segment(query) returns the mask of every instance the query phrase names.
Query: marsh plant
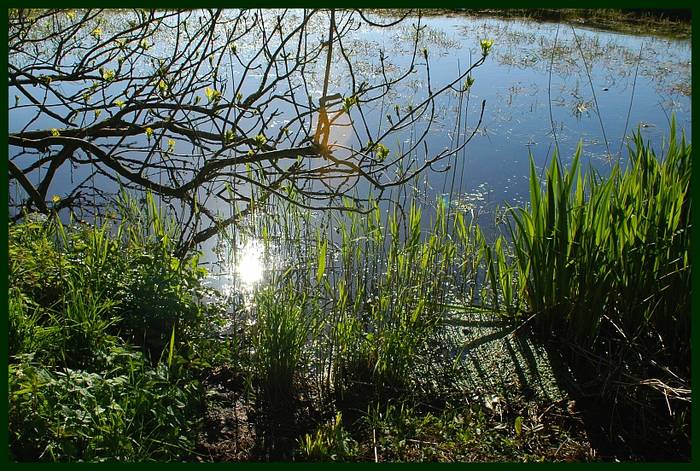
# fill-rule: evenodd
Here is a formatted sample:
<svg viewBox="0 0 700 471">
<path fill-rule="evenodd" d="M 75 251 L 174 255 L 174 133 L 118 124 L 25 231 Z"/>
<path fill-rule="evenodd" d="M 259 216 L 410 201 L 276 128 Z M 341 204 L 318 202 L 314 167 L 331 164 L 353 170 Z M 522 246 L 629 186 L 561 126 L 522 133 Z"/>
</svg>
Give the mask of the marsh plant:
<svg viewBox="0 0 700 471">
<path fill-rule="evenodd" d="M 506 210 L 501 225 L 504 234 L 489 238 L 481 230 L 477 221 L 438 200 L 428 225 L 417 203 L 383 205 L 376 203 L 369 214 L 346 213 L 343 218 L 324 217 L 317 230 L 308 229 L 309 217 L 292 217 L 291 209 L 264 227 L 266 236 L 293 234 L 307 242 L 306 258 L 285 268 L 283 276 L 259 293 L 256 347 L 266 391 L 284 391 L 287 397 L 295 378 L 308 380 L 324 409 L 340 411 L 347 423 L 355 423 L 372 404 L 385 404 L 393 398 L 436 393 L 427 385 L 438 378 L 438 371 L 460 373 L 443 356 L 446 324 L 455 317 L 467 320 L 476 313 L 489 313 L 511 323 L 513 331 L 528 330 L 569 363 L 582 383 L 597 384 L 586 392 L 609 402 L 625 396 L 642 405 L 649 417 L 671 413 L 676 432 L 684 436 L 688 427 L 690 282 L 690 145 L 672 132 L 660 157 L 637 134 L 629 149 L 629 161 L 614 165 L 605 179 L 592 170 L 582 171 L 578 151 L 567 169 L 555 155 L 542 179 L 531 162 L 529 205 Z M 319 447 L 321 438 L 310 435 L 304 445 L 309 450 Z"/>
<path fill-rule="evenodd" d="M 690 146 L 672 132 L 660 157 L 636 135 L 626 163 L 614 165 L 609 178 L 581 170 L 578 152 L 567 169 L 554 157 L 542 179 L 532 163 L 530 204 L 506 211 L 500 236 L 485 236 L 475 218 L 439 198 L 429 218 L 417 202 L 391 203 L 372 201 L 369 212 L 356 211 L 350 198 L 344 200 L 347 211 L 316 217 L 293 202 L 270 201 L 247 231 L 268 249 L 274 245 L 288 255 L 249 292 L 249 300 L 231 307 L 246 314 L 223 336 L 218 305 L 202 302 L 213 293 L 202 284 L 205 274 L 196 257 L 175 258 L 177 232 L 155 198 L 147 194 L 142 203 L 124 196 L 113 218 L 93 224 L 63 224 L 56 218 L 32 218 L 10 225 L 10 439 L 12 456 L 19 460 L 181 459 L 193 452 L 204 399 L 198 377 L 218 361 L 236 367 L 248 386 L 243 392 L 256 409 L 259 437 L 278 456 L 320 460 L 372 459 L 366 443 L 385 456 L 403 456 L 405 443 L 383 435 L 384 419 L 371 421 L 371 410 L 411 410 L 400 422 L 417 428 L 411 435 L 429 437 L 441 427 L 454 443 L 478 443 L 475 433 L 489 421 L 475 404 L 468 405 L 471 419 L 458 427 L 424 408 L 432 404 L 466 405 L 459 343 L 447 333 L 449 323 L 487 313 L 517 330 L 529 331 L 565 360 L 590 394 L 603 400 L 626 397 L 639 406 L 648 438 L 667 433 L 667 443 L 682 450 L 689 431 L 690 213 Z M 523 418 L 513 433 L 492 435 L 494 453 L 530 460 L 521 438 Z M 453 456 L 455 451 L 436 447 L 422 456 L 426 459 Z"/>
<path fill-rule="evenodd" d="M 170 238 L 153 200 L 148 196 L 143 205 L 125 198 L 119 222 L 104 221 L 95 225 L 62 223 L 58 218 L 29 218 L 23 223 L 9 225 L 9 270 L 9 405 L 10 455 L 17 460 L 93 461 L 112 460 L 172 460 L 189 456 L 193 448 L 203 405 L 203 392 L 198 379 L 199 372 L 216 358 L 216 349 L 205 334 L 218 319 L 215 305 L 205 306 L 200 302 L 207 292 L 201 282 L 204 273 L 196 261 L 173 258 Z M 139 224 L 129 218 L 143 218 Z"/>
<path fill-rule="evenodd" d="M 624 414 L 634 418 L 626 426 L 636 437 L 648 442 L 673 436 L 689 437 L 690 361 L 691 199 L 690 195 L 691 147 L 682 136 L 678 142 L 673 125 L 670 136 L 660 158 L 636 133 L 626 166 L 615 164 L 608 178 L 602 178 L 590 171 L 583 175 L 579 166 L 579 151 L 567 170 L 554 158 L 544 178 L 540 180 L 531 162 L 529 206 L 512 210 L 512 233 L 519 290 L 527 302 L 523 314 L 545 341 L 556 343 L 583 385 L 590 380 L 595 395 L 620 406 Z M 667 423 L 670 431 L 651 434 L 649 423 Z M 636 404 L 634 414 L 624 408 L 626 401 Z"/>
<path fill-rule="evenodd" d="M 614 165 L 609 178 L 602 179 L 592 171 L 582 176 L 578 151 L 570 168 L 564 170 L 554 158 L 542 182 L 531 164 L 531 198 L 529 207 L 513 210 L 513 240 L 520 283 L 532 321 L 541 332 L 589 349 L 610 334 L 644 355 L 667 357 L 664 365 L 687 369 L 690 349 L 688 334 L 690 315 L 690 180 L 691 146 L 672 132 L 662 159 L 636 135 L 627 166 Z M 687 375 L 690 371 L 683 369 L 678 372 Z"/>
</svg>

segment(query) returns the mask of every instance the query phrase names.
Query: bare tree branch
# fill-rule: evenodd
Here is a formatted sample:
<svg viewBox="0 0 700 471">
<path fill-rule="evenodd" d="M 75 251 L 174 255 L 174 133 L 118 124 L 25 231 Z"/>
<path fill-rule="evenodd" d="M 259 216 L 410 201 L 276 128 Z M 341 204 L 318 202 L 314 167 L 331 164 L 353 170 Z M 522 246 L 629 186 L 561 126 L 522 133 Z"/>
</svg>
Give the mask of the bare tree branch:
<svg viewBox="0 0 700 471">
<path fill-rule="evenodd" d="M 359 10 L 11 10 L 9 22 L 9 61 L 10 117 L 10 183 L 23 191 L 12 202 L 15 208 L 32 207 L 41 212 L 52 211 L 46 203 L 49 192 L 61 193 L 62 202 L 53 208 L 92 205 L 95 212 L 122 188 L 153 192 L 162 202 L 182 209 L 178 222 L 187 228 L 188 239 L 180 242 L 183 251 L 192 249 L 255 208 L 251 205 L 278 197 L 312 209 L 347 208 L 336 203 L 342 197 L 352 196 L 360 212 L 370 196 L 354 194 L 362 181 L 379 192 L 404 183 L 465 147 L 477 129 L 455 149 L 429 152 L 426 139 L 435 129 L 436 99 L 447 93 L 466 93 L 461 83 L 485 62 L 485 55 L 444 83 L 433 83 L 428 52 L 419 48 L 424 29 L 420 14 L 378 22 Z M 359 54 L 352 33 L 359 30 L 398 28 L 408 22 L 411 36 L 406 66 L 396 67 L 382 46 L 371 56 Z M 385 102 L 400 96 L 406 81 L 418 78 L 426 85 L 426 94 L 415 104 L 397 103 L 391 116 L 384 116 Z M 410 136 L 408 145 L 401 149 L 389 147 L 399 136 Z M 299 198 L 288 198 L 287 189 L 292 189 Z"/>
</svg>

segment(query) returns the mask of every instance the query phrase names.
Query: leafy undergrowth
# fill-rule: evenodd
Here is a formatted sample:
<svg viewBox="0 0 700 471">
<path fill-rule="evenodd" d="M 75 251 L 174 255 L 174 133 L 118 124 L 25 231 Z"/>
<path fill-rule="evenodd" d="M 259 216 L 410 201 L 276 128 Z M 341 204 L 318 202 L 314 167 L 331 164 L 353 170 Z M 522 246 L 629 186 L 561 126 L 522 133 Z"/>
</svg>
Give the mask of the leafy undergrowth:
<svg viewBox="0 0 700 471">
<path fill-rule="evenodd" d="M 677 139 L 673 122 L 669 139 L 660 158 L 637 134 L 632 143 L 627 167 L 615 164 L 606 180 L 592 173 L 584 176 L 578 168 L 578 152 L 569 169 L 562 169 L 554 158 L 544 178 L 538 178 L 535 167 L 531 165 L 531 200 L 528 207 L 513 212 L 513 242 L 521 284 L 518 290 L 528 302 L 526 312 L 540 338 L 571 372 L 576 382 L 569 388 L 591 405 L 591 416 L 605 425 L 607 440 L 619 448 L 663 460 L 690 458 L 691 350 L 690 340 L 691 220 L 690 192 L 692 149 L 683 136 Z"/>
<path fill-rule="evenodd" d="M 525 399 L 521 396 L 508 399 L 494 395 L 452 401 L 435 406 L 416 402 L 408 398 L 392 400 L 384 404 L 371 404 L 352 423 L 339 411 L 324 412 L 306 408 L 285 429 L 277 428 L 277 438 L 286 448 L 271 454 L 262 437 L 269 431 L 258 418 L 254 401 L 247 400 L 242 378 L 230 368 L 218 368 L 206 380 L 208 403 L 204 431 L 200 434 L 195 459 L 200 462 L 217 461 L 290 461 L 366 462 L 584 462 L 613 458 L 598 456 L 588 440 L 584 423 L 574 401 L 564 399 L 556 401 Z"/>
<path fill-rule="evenodd" d="M 469 405 L 449 406 L 441 410 L 427 412 L 405 405 L 372 408 L 359 424 L 355 433 L 345 431 L 340 414 L 333 421 L 320 427 L 315 433 L 305 436 L 301 442 L 300 455 L 309 459 L 354 460 L 385 462 L 493 462 L 588 461 L 595 457 L 585 437 L 581 423 L 573 411 L 568 411 L 559 403 L 553 403 L 546 407 L 537 403 L 510 405 L 504 413 L 505 403 L 494 402 L 494 398 L 487 398 L 486 403 L 474 403 Z"/>
<path fill-rule="evenodd" d="M 542 182 L 532 168 L 530 206 L 511 212 L 511 237 L 488 242 L 475 221 L 439 202 L 427 232 L 419 205 L 393 208 L 384 219 L 378 203 L 367 216 L 351 213 L 309 224 L 310 214 L 293 205 L 282 206 L 254 233 L 265 245 L 277 240 L 295 240 L 296 263 L 272 274 L 245 299 L 233 296 L 222 306 L 219 294 L 208 288 L 196 255 L 184 260 L 174 256 L 177 233 L 149 195 L 144 207 L 125 197 L 119 205 L 119 221 L 94 225 L 64 225 L 56 220 L 30 217 L 9 227 L 9 416 L 10 458 L 19 461 L 185 460 L 190 461 L 354 461 L 375 462 L 685 460 L 689 457 L 690 389 L 689 380 L 690 146 L 672 134 L 662 160 L 637 137 L 628 167 L 615 167 L 608 180 L 581 176 L 575 164 L 563 172 L 555 159 Z"/>
<path fill-rule="evenodd" d="M 123 224 L 65 225 L 54 219 L 28 216 L 25 222 L 9 226 L 10 271 L 9 276 L 9 452 L 12 460 L 27 461 L 179 460 L 190 455 L 205 405 L 200 375 L 217 358 L 216 343 L 207 340 L 208 326 L 216 323 L 217 306 L 203 306 L 199 300 L 208 292 L 201 283 L 204 272 L 198 267 L 196 258 L 184 262 L 172 257 L 171 234 L 164 225 L 151 198 L 146 208 L 122 207 Z"/>
</svg>

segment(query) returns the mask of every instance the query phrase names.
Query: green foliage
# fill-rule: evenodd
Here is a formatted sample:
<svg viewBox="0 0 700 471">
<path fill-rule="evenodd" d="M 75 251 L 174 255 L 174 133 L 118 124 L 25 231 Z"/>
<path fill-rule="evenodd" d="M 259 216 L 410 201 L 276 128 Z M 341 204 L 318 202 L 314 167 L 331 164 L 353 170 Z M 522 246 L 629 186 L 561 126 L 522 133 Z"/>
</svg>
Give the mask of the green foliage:
<svg viewBox="0 0 700 471">
<path fill-rule="evenodd" d="M 307 434 L 302 438 L 299 439 L 299 452 L 303 459 L 311 461 L 347 461 L 356 458 L 358 450 L 358 445 L 349 432 L 343 427 L 342 420 L 342 415 L 339 411 L 332 422 L 321 425 L 314 434 Z"/>
<path fill-rule="evenodd" d="M 9 226 L 10 282 L 8 313 L 10 341 L 10 452 L 15 460 L 99 461 L 104 460 L 170 460 L 189 454 L 193 446 L 202 404 L 200 385 L 193 377 L 219 353 L 207 338 L 211 325 L 217 322 L 218 305 L 202 306 L 201 299 L 210 292 L 200 284 L 206 272 L 199 267 L 196 256 L 183 261 L 173 256 L 175 233 L 158 210 L 154 200 L 147 195 L 144 206 L 125 196 L 120 207 L 120 224 L 65 225 L 58 220 L 27 216 L 24 222 Z"/>
<path fill-rule="evenodd" d="M 542 191 L 533 164 L 531 168 L 531 202 L 528 208 L 513 211 L 513 236 L 520 291 L 526 299 L 530 318 L 544 339 L 555 340 L 579 380 L 605 403 L 620 402 L 611 421 L 618 430 L 609 432 L 647 449 L 651 446 L 682 450 L 689 444 L 689 402 L 668 400 L 668 391 L 690 391 L 691 205 L 690 193 L 691 147 L 683 138 L 679 144 L 672 130 L 663 159 L 658 159 L 651 148 L 644 145 L 640 134 L 636 134 L 627 167 L 615 165 L 608 180 L 601 180 L 592 174 L 582 177 L 578 167 L 578 152 L 570 169 L 562 171 L 556 158 L 549 166 Z"/>
<path fill-rule="evenodd" d="M 236 132 L 232 129 L 227 129 L 224 134 L 224 139 L 223 139 L 225 144 L 228 144 L 234 141 L 237 137 Z"/>
<path fill-rule="evenodd" d="M 192 430 L 196 428 L 200 390 L 197 382 L 173 379 L 165 365 L 150 366 L 140 354 L 121 348 L 112 348 L 103 359 L 106 369 L 100 373 L 66 368 L 48 368 L 37 364 L 32 355 L 24 355 L 8 368 L 10 452 L 13 459 L 21 461 L 104 461 L 171 460 L 187 454 L 193 446 Z"/>
<path fill-rule="evenodd" d="M 279 419 L 276 426 L 290 419 L 300 397 L 312 397 L 314 405 L 339 411 L 335 420 L 295 439 L 302 457 L 311 460 L 353 460 L 364 456 L 361 446 L 374 442 L 383 460 L 538 459 L 526 445 L 536 426 L 530 416 L 512 415 L 494 430 L 486 412 L 474 404 L 460 411 L 427 413 L 394 404 L 417 399 L 444 368 L 441 341 L 446 318 L 477 308 L 534 324 L 540 335 L 618 362 L 609 379 L 662 377 L 666 366 L 681 378 L 689 378 L 690 274 L 690 146 L 671 135 L 662 161 L 636 136 L 627 167 L 615 166 L 608 180 L 579 171 L 579 152 L 567 171 L 555 157 L 542 181 L 531 163 L 529 207 L 511 210 L 511 236 L 488 241 L 474 220 L 439 201 L 429 229 L 419 205 L 391 206 L 385 220 L 377 203 L 367 215 L 349 212 L 311 227 L 311 214 L 289 205 L 257 223 L 257 235 L 266 244 L 280 240 L 294 241 L 299 261 L 251 296 L 251 325 L 242 326 L 231 350 L 252 347 L 244 365 L 260 405 Z M 210 323 L 216 323 L 218 306 L 201 303 L 211 292 L 203 287 L 204 272 L 196 255 L 183 259 L 172 256 L 179 233 L 149 194 L 141 201 L 124 196 L 118 204 L 119 221 L 79 226 L 32 218 L 9 227 L 10 431 L 12 457 L 19 460 L 177 459 L 191 450 L 201 400 L 198 382 L 192 378 L 206 364 L 232 354 L 210 337 Z M 385 146 L 372 144 L 369 148 L 379 156 Z M 356 420 L 373 404 L 363 423 Z M 326 236 L 334 228 L 338 239 Z M 265 145 L 263 135 L 254 144 Z"/>
<path fill-rule="evenodd" d="M 10 288 L 8 299 L 8 322 L 9 326 L 8 345 L 9 355 L 13 356 L 21 352 L 30 352 L 35 351 L 44 343 L 41 335 L 45 331 L 39 326 L 40 314 L 32 304 L 31 300 L 17 288 Z"/>
<path fill-rule="evenodd" d="M 562 171 L 556 158 L 552 162 L 545 178 L 546 190 L 540 190 L 540 181 L 531 163 L 531 202 L 529 208 L 514 211 L 515 228 L 513 235 L 518 270 L 523 274 L 521 289 L 541 331 L 555 334 L 564 341 L 573 341 L 587 348 L 592 348 L 602 331 L 618 331 L 630 344 L 645 343 L 651 353 L 665 349 L 675 365 L 688 365 L 690 308 L 690 185 L 691 147 L 683 140 L 679 146 L 672 132 L 663 160 L 659 161 L 638 133 L 630 153 L 630 162 L 626 169 L 615 165 L 608 180 L 603 181 L 590 174 L 583 178 L 578 168 L 578 152 L 569 170 Z"/>
<path fill-rule="evenodd" d="M 526 462 L 539 461 L 542 455 L 552 453 L 548 445 L 535 447 L 528 446 L 526 439 L 504 425 L 501 417 L 489 413 L 478 402 L 468 406 L 448 407 L 441 411 L 431 412 L 422 412 L 417 408 L 405 403 L 398 403 L 381 407 L 377 405 L 370 407 L 362 422 L 364 434 L 372 437 L 362 443 L 371 443 L 375 449 L 378 461 L 387 462 L 460 462 L 483 461 L 511 461 Z M 374 454 L 374 450 L 368 450 L 367 454 Z"/>
<path fill-rule="evenodd" d="M 358 100 L 357 96 L 353 95 L 349 97 L 345 97 L 343 100 L 343 109 L 347 114 L 353 106 L 357 104 Z"/>
<path fill-rule="evenodd" d="M 306 299 L 304 295 L 296 292 L 292 286 L 280 286 L 275 289 L 267 289 L 256 293 L 257 319 L 252 334 L 254 351 L 253 360 L 254 377 L 258 386 L 263 404 L 284 408 L 288 408 L 295 398 L 294 394 L 297 389 L 295 382 L 301 380 L 304 374 L 303 369 L 307 364 L 308 352 L 305 347 L 308 340 L 313 338 L 316 326 L 314 308 Z"/>
<path fill-rule="evenodd" d="M 157 85 L 159 94 L 163 96 L 167 96 L 169 90 L 169 86 L 167 82 L 165 80 L 161 79 L 160 78 Z"/>
<path fill-rule="evenodd" d="M 516 266 L 510 262 L 511 257 L 506 252 L 506 240 L 500 235 L 492 245 L 488 243 L 480 230 L 475 230 L 476 242 L 479 246 L 479 256 L 483 258 L 486 274 L 486 278 L 483 283 L 481 297 L 483 302 L 492 311 L 500 314 L 517 318 L 522 315 L 522 302 L 516 287 Z"/>
<path fill-rule="evenodd" d="M 372 146 L 372 151 L 375 152 L 376 157 L 380 161 L 384 161 L 389 154 L 390 152 L 389 148 L 383 144 L 379 143 Z"/>
<path fill-rule="evenodd" d="M 184 260 L 174 256 L 177 229 L 169 221 L 158 207 L 151 196 L 147 195 L 143 207 L 130 198 L 122 197 L 119 209 L 125 224 L 117 233 L 121 240 L 120 255 L 112 254 L 105 276 L 112 281 L 111 285 L 121 302 L 118 313 L 121 319 L 118 325 L 120 332 L 132 341 L 145 347 L 153 354 L 159 354 L 168 343 L 173 329 L 177 323 L 178 337 L 182 339 L 201 337 L 206 317 L 215 322 L 217 316 L 213 316 L 216 306 L 204 305 L 200 300 L 211 292 L 201 283 L 207 271 L 199 266 L 199 257 L 195 254 Z"/>
<path fill-rule="evenodd" d="M 205 91 L 205 96 L 206 96 L 209 103 L 213 103 L 216 104 L 221 100 L 222 96 L 221 92 L 212 88 L 206 86 Z"/>
<path fill-rule="evenodd" d="M 261 148 L 267 142 L 267 138 L 262 134 L 259 134 L 255 136 L 253 140 L 256 146 L 256 147 Z"/>
<path fill-rule="evenodd" d="M 101 327 L 133 343 L 143 346 L 155 358 L 169 342 L 172 329 L 176 323 L 183 338 L 199 336 L 206 316 L 215 310 L 215 306 L 205 306 L 200 301 L 209 291 L 201 284 L 206 271 L 198 265 L 198 256 L 183 260 L 174 256 L 176 232 L 163 216 L 149 194 L 143 206 L 131 198 L 123 197 L 118 208 L 123 222 L 115 227 L 109 221 L 98 227 L 64 227 L 58 220 L 28 222 L 10 227 L 10 286 L 16 287 L 37 303 L 35 315 L 54 316 L 56 325 L 63 325 L 62 318 L 76 315 L 78 319 L 70 325 L 88 327 L 85 318 L 98 319 L 101 315 L 86 314 L 86 310 L 110 311 L 110 323 Z"/>
<path fill-rule="evenodd" d="M 471 89 L 471 88 L 475 82 L 475 79 L 470 75 L 468 75 L 464 82 L 463 87 L 463 91 L 467 91 Z"/>
<path fill-rule="evenodd" d="M 25 294 L 28 299 L 32 299 L 41 305 L 49 307 L 59 302 L 62 289 L 62 275 L 67 269 L 68 261 L 60 255 L 60 251 L 51 235 L 55 233 L 55 227 L 51 221 L 45 221 L 38 217 L 31 217 L 25 222 L 18 225 L 10 225 L 8 238 L 9 266 L 8 285 Z"/>
<path fill-rule="evenodd" d="M 353 408 L 356 401 L 366 404 L 368 400 L 406 392 L 414 386 L 416 368 L 442 322 L 445 310 L 440 304 L 445 295 L 447 275 L 455 257 L 455 247 L 447 236 L 446 209 L 440 207 L 432 231 L 423 239 L 421 225 L 422 219 L 419 207 L 412 204 L 406 221 L 406 237 L 399 236 L 399 209 L 395 207 L 388 223 L 388 233 L 383 233 L 379 225 L 379 209 L 370 217 L 361 219 L 352 216 L 349 228 L 341 224 L 340 258 L 345 279 L 338 282 L 334 290 L 338 294 L 331 329 L 333 336 L 335 393 L 340 403 Z M 380 267 L 375 261 L 386 259 L 386 270 L 382 275 L 370 276 Z M 374 259 L 375 266 L 367 266 Z"/>
<path fill-rule="evenodd" d="M 483 56 L 487 56 L 489 54 L 490 50 L 494 43 L 494 40 L 490 39 L 481 39 L 480 44 L 482 51 Z"/>
<path fill-rule="evenodd" d="M 105 69 L 101 71 L 102 77 L 105 81 L 110 82 L 114 80 L 116 75 L 116 71 L 109 69 Z"/>
</svg>

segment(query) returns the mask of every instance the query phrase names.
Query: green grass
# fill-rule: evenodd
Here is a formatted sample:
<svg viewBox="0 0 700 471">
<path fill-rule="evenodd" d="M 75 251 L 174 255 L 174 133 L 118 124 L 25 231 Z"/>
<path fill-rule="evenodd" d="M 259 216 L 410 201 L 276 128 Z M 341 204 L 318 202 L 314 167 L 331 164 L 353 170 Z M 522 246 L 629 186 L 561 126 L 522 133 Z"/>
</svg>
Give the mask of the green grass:
<svg viewBox="0 0 700 471">
<path fill-rule="evenodd" d="M 369 405 L 365 416 L 352 427 L 346 425 L 341 414 L 299 440 L 298 457 L 305 460 L 321 461 L 432 462 L 495 462 L 588 461 L 592 459 L 588 443 L 571 440 L 572 432 L 582 424 L 556 418 L 536 409 L 523 409 L 521 404 L 504 414 L 502 409 L 478 403 L 451 405 L 439 410 L 427 411 L 409 402 L 398 402 L 385 405 Z"/>
<path fill-rule="evenodd" d="M 267 289 L 255 294 L 256 317 L 252 332 L 254 353 L 252 359 L 253 372 L 259 389 L 262 401 L 265 406 L 283 410 L 291 408 L 295 398 L 295 391 L 300 381 L 305 378 L 304 371 L 310 360 L 306 342 L 315 337 L 317 317 L 313 307 L 304 294 L 295 292 L 293 287 L 283 285 L 274 289 Z"/>
<path fill-rule="evenodd" d="M 435 372 L 450 370 L 437 357 L 448 312 L 489 311 L 513 321 L 513 328 L 533 327 L 539 341 L 549 345 L 573 366 L 581 387 L 604 402 L 626 398 L 637 406 L 643 418 L 631 425 L 621 419 L 611 427 L 630 437 L 668 435 L 687 445 L 688 421 L 686 397 L 689 381 L 690 263 L 689 188 L 691 147 L 672 132 L 660 158 L 637 135 L 631 146 L 627 165 L 614 165 L 608 178 L 581 171 L 578 152 L 567 170 L 555 157 L 542 181 L 532 164 L 530 205 L 510 210 L 510 235 L 488 243 L 478 226 L 438 204 L 430 230 L 423 231 L 421 209 L 409 204 L 405 212 L 392 208 L 383 228 L 378 210 L 365 217 L 351 215 L 335 224 L 340 237 L 334 250 L 323 239 L 307 237 L 320 260 L 307 259 L 309 293 L 328 302 L 320 332 L 328 335 L 311 343 L 326 342 L 327 357 L 309 357 L 312 371 L 329 371 L 330 407 L 342 411 L 343 417 L 353 423 L 370 404 L 385 404 L 395 397 L 430 398 L 438 389 L 427 384 L 446 381 Z M 323 281 L 329 257 L 336 257 L 335 276 Z M 663 393 L 680 394 L 667 408 Z M 647 378 L 661 379 L 651 384 Z"/>
<path fill-rule="evenodd" d="M 525 315 L 545 342 L 556 345 L 575 372 L 585 391 L 610 404 L 619 404 L 619 414 L 626 415 L 617 426 L 650 448 L 674 436 L 680 441 L 662 447 L 687 449 L 689 433 L 691 263 L 690 256 L 691 218 L 690 180 L 692 147 L 682 137 L 679 143 L 672 129 L 662 157 L 658 158 L 637 133 L 630 151 L 627 167 L 615 165 L 609 177 L 602 179 L 591 172 L 582 177 L 576 155 L 570 168 L 562 169 L 557 159 L 553 160 L 542 182 L 531 164 L 530 206 L 513 210 L 512 234 L 515 250 L 515 266 L 519 276 L 518 289 L 526 300 Z M 625 408 L 634 403 L 634 415 Z"/>
<path fill-rule="evenodd" d="M 530 206 L 512 211 L 514 223 L 513 236 L 518 272 L 522 274 L 519 288 L 525 297 L 533 322 L 542 333 L 591 349 L 605 332 L 618 336 L 627 343 L 651 354 L 665 354 L 667 365 L 680 368 L 689 366 L 690 278 L 690 179 L 691 147 L 682 140 L 679 144 L 672 132 L 663 159 L 659 160 L 638 135 L 630 152 L 630 161 L 626 169 L 615 164 L 608 179 L 603 180 L 591 173 L 582 177 L 578 164 L 578 153 L 569 169 L 562 170 L 556 158 L 552 162 L 542 183 L 531 164 Z"/>
<path fill-rule="evenodd" d="M 557 406 L 563 421 L 542 422 L 555 402 L 539 395 L 524 401 L 526 381 L 504 383 L 500 389 L 473 381 L 471 370 L 501 378 L 507 377 L 462 360 L 489 339 L 462 341 L 454 331 L 488 316 L 497 324 L 493 339 L 507 336 L 516 344 L 515 332 L 546 345 L 550 356 L 567 359 L 580 386 L 605 404 L 624 397 L 648 423 L 634 422 L 614 415 L 610 433 L 637 427 L 638 434 L 669 437 L 669 457 L 689 443 L 689 405 L 683 401 L 690 377 L 690 146 L 672 132 L 660 158 L 636 136 L 627 164 L 614 166 L 608 178 L 581 171 L 578 152 L 567 169 L 555 157 L 542 180 L 531 165 L 529 205 L 507 211 L 510 233 L 490 241 L 472 218 L 439 202 L 429 222 L 418 204 L 372 206 L 368 213 L 312 215 L 291 204 L 263 207 L 252 223 L 229 234 L 231 246 L 245 238 L 259 239 L 267 252 L 279 251 L 282 266 L 251 292 L 231 299 L 228 334 L 222 335 L 221 305 L 203 303 L 204 298 L 217 294 L 205 288 L 197 254 L 181 259 L 173 256 L 178 232 L 150 195 L 143 204 L 123 196 L 115 218 L 89 226 L 28 217 L 24 222 L 10 225 L 9 366 L 10 455 L 15 461 L 190 460 L 202 437 L 198 435 L 209 396 L 201 382 L 220 363 L 242 379 L 236 391 L 252 409 L 248 411 L 259 459 L 418 461 L 544 461 L 592 459 L 583 428 L 564 406 Z M 488 364 L 501 365 L 520 354 L 511 349 Z"/>
<path fill-rule="evenodd" d="M 151 197 L 143 208 L 124 198 L 123 203 L 131 205 L 118 224 L 108 221 L 95 225 L 63 225 L 59 220 L 28 217 L 24 223 L 9 225 L 10 274 L 9 315 L 9 423 L 11 459 L 22 461 L 172 460 L 190 456 L 194 446 L 204 401 L 198 373 L 217 356 L 206 336 L 209 322 L 217 323 L 216 306 L 204 307 L 199 300 L 208 292 L 201 283 L 204 273 L 195 259 L 182 261 L 172 257 L 172 245 Z M 132 221 L 138 215 L 149 223 Z"/>
</svg>

